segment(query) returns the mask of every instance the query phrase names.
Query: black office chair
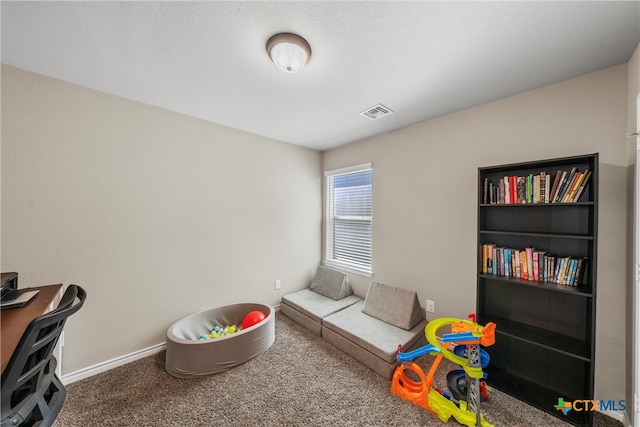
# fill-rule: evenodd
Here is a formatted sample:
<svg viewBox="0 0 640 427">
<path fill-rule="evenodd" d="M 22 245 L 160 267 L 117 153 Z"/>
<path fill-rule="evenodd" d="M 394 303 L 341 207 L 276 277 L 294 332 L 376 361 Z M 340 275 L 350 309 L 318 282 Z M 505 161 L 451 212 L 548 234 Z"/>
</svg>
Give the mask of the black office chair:
<svg viewBox="0 0 640 427">
<path fill-rule="evenodd" d="M 56 309 L 33 320 L 28 326 L 1 376 L 1 427 L 18 426 L 37 426 L 44 427 L 51 426 L 61 409 L 66 393 L 64 386 L 55 374 L 56 361 L 53 351 L 65 324 L 66 319 L 81 308 L 86 297 L 86 292 L 78 285 L 69 285 Z"/>
</svg>

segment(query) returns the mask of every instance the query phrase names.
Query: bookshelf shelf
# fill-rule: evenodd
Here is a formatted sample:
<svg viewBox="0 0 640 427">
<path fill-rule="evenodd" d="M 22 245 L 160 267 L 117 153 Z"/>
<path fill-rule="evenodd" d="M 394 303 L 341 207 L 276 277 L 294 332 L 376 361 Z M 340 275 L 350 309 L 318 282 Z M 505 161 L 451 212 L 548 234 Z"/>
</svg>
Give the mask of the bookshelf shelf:
<svg viewBox="0 0 640 427">
<path fill-rule="evenodd" d="M 506 235 L 523 236 L 538 237 L 557 238 L 576 239 L 593 240 L 593 235 L 564 234 L 554 233 L 543 233 L 521 232 L 510 231 L 496 230 L 484 230 L 479 233 L 484 234 L 499 234 Z"/>
<path fill-rule="evenodd" d="M 594 384 L 597 242 L 598 172 L 598 153 L 562 158 L 478 168 L 478 241 L 477 314 L 479 323 L 496 323 L 496 343 L 486 349 L 492 359 L 487 369 L 489 384 L 563 420 L 579 426 L 593 426 L 593 413 L 572 411 L 566 416 L 555 408 L 560 397 L 568 401 L 593 398 Z"/>
<path fill-rule="evenodd" d="M 556 352 L 588 362 L 592 361 L 591 360 L 588 343 L 572 337 L 548 331 L 544 329 L 532 327 L 528 325 L 510 321 L 499 317 L 487 316 L 488 321 L 493 322 L 500 325 L 500 330 L 496 330 L 496 334 L 499 336 L 503 334 L 517 340 L 521 340 L 536 346 L 542 347 L 552 352 Z"/>
<path fill-rule="evenodd" d="M 527 280 L 510 277 L 484 274 L 479 273 L 477 278 L 482 279 L 486 282 L 486 280 L 507 282 L 515 286 L 525 286 L 534 287 L 554 292 L 559 292 L 573 294 L 587 298 L 593 297 L 593 294 L 588 286 L 578 286 L 574 287 L 570 286 L 553 283 Z"/>
</svg>

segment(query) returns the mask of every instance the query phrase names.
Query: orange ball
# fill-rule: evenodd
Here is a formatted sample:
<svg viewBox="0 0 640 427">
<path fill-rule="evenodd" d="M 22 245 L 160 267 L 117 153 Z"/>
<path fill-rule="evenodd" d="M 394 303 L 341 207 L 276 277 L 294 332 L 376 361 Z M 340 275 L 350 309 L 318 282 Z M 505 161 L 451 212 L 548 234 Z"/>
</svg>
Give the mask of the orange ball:
<svg viewBox="0 0 640 427">
<path fill-rule="evenodd" d="M 251 311 L 244 317 L 241 324 L 243 330 L 244 329 L 245 329 L 255 325 L 265 319 L 266 317 L 264 313 L 260 311 Z"/>
</svg>

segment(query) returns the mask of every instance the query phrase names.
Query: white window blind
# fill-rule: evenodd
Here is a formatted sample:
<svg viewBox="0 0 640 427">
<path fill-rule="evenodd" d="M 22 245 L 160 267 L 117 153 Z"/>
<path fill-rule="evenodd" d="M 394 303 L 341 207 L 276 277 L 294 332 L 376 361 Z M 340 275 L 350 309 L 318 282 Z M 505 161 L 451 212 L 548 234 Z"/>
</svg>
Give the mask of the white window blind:
<svg viewBox="0 0 640 427">
<path fill-rule="evenodd" d="M 336 267 L 351 269 L 371 276 L 372 248 L 372 169 L 370 164 L 366 164 L 338 170 L 325 172 L 326 183 L 325 187 L 326 195 L 325 263 Z"/>
</svg>

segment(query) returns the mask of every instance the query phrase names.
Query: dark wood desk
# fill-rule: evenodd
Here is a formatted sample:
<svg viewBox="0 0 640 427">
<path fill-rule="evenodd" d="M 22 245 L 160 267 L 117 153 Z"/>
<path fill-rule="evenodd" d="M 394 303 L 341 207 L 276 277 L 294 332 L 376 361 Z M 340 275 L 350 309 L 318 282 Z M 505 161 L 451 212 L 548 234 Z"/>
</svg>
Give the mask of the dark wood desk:
<svg viewBox="0 0 640 427">
<path fill-rule="evenodd" d="M 22 307 L 7 309 L 0 311 L 0 324 L 1 366 L 3 371 L 27 327 L 32 320 L 54 309 L 60 297 L 59 293 L 62 287 L 60 284 L 29 288 L 34 290 L 39 289 L 40 291 L 32 300 Z"/>
</svg>

